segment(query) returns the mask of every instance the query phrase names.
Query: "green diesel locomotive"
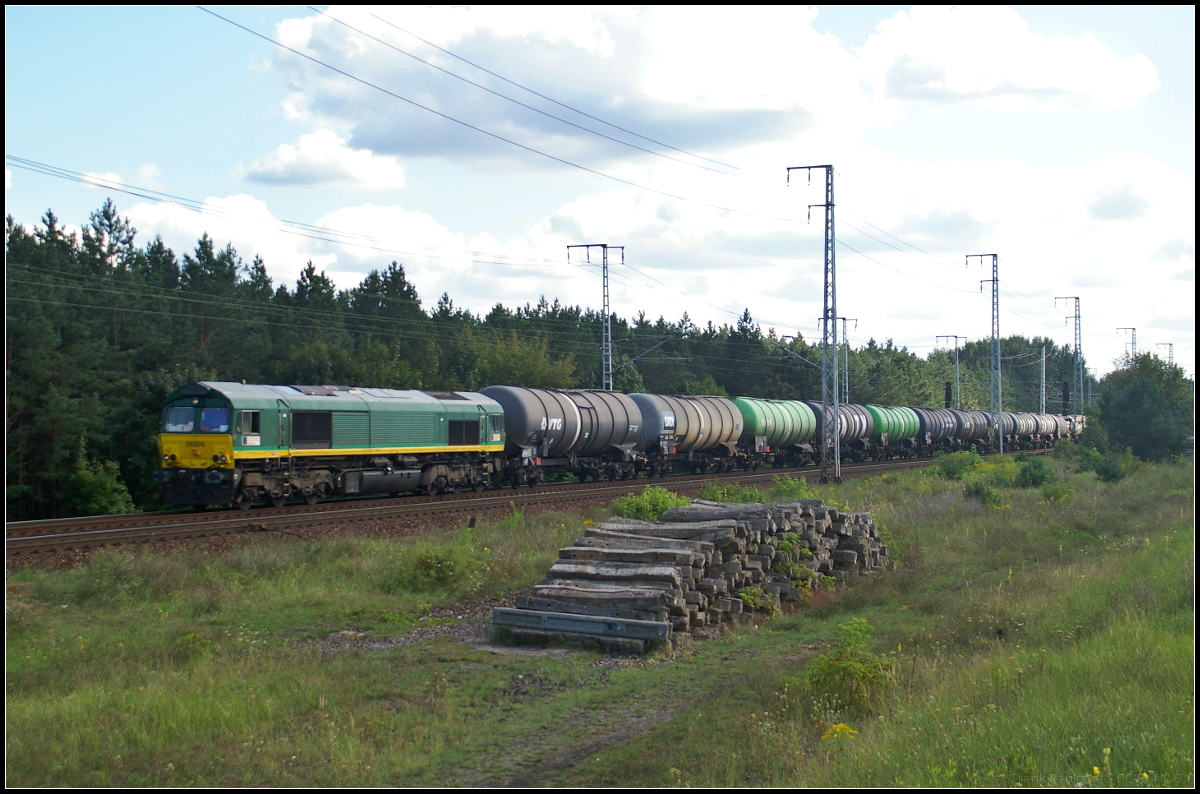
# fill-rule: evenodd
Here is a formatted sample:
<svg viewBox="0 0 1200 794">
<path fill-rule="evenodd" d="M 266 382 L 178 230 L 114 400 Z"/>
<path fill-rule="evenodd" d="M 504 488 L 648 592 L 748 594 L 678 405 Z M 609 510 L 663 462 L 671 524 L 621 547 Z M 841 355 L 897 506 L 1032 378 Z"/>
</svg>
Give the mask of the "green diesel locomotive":
<svg viewBox="0 0 1200 794">
<path fill-rule="evenodd" d="M 466 488 L 479 490 L 499 484 L 506 476 L 504 412 L 496 401 L 474 392 L 434 392 L 328 386 L 274 386 L 221 382 L 194 382 L 171 394 L 163 411 L 159 447 L 162 465 L 155 475 L 170 503 L 199 507 L 210 505 L 248 508 L 258 500 L 279 507 L 294 497 L 313 503 L 326 497 L 421 490 L 431 494 Z"/>
</svg>

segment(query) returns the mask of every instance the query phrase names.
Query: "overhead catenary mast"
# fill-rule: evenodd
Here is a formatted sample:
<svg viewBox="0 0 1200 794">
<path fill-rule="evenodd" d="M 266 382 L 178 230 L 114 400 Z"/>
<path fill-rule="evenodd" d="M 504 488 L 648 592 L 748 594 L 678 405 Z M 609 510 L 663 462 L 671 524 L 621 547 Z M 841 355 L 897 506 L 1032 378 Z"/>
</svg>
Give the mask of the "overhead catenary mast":
<svg viewBox="0 0 1200 794">
<path fill-rule="evenodd" d="M 1041 384 L 1039 400 L 1039 412 L 1045 415 L 1046 411 L 1045 403 L 1046 401 L 1046 347 L 1042 345 L 1041 360 Z"/>
<path fill-rule="evenodd" d="M 575 248 L 581 248 L 585 249 L 586 262 L 590 264 L 590 252 L 592 248 L 600 248 L 602 256 L 602 308 L 603 314 L 601 351 L 602 363 L 602 389 L 606 391 L 613 390 L 614 373 L 612 357 L 613 349 L 611 331 L 611 319 L 608 264 L 609 266 L 609 249 L 621 250 L 621 264 L 624 264 L 624 246 L 611 246 L 607 244 L 580 244 L 567 246 L 569 264 L 570 260 L 570 249 Z"/>
<path fill-rule="evenodd" d="M 1116 329 L 1118 332 L 1123 331 L 1131 331 L 1131 359 L 1136 359 L 1137 354 L 1136 341 L 1136 327 L 1122 327 Z"/>
<path fill-rule="evenodd" d="M 840 317 L 842 324 L 842 343 L 841 347 L 842 357 L 841 380 L 841 402 L 845 404 L 850 404 L 849 387 L 849 347 L 847 327 L 847 321 L 854 321 L 857 329 L 857 318 L 852 318 Z"/>
<path fill-rule="evenodd" d="M 1075 296 L 1056 297 L 1056 300 L 1075 300 L 1074 329 L 1075 333 L 1074 352 L 1074 411 L 1076 415 L 1082 414 L 1082 410 L 1084 402 L 1084 367 L 1081 346 L 1082 335 L 1081 324 L 1081 302 L 1079 297 Z"/>
<path fill-rule="evenodd" d="M 822 402 L 821 483 L 830 481 L 828 452 L 831 448 L 833 453 L 832 473 L 834 482 L 841 482 L 841 462 L 840 437 L 841 421 L 838 388 L 839 375 L 836 294 L 833 165 L 787 167 L 788 184 L 791 170 L 807 170 L 810 184 L 812 169 L 824 169 L 826 178 L 825 203 L 808 205 L 809 218 L 813 207 L 823 207 L 825 211 L 824 246 L 824 275 L 822 327 L 823 336 L 822 353 Z"/>
<path fill-rule="evenodd" d="M 999 299 L 998 254 L 978 254 L 966 256 L 966 262 L 969 267 L 969 258 L 978 257 L 983 263 L 983 258 L 990 256 L 992 260 L 992 279 L 981 280 L 980 284 L 992 282 L 992 349 L 991 372 L 991 406 L 992 424 L 996 434 L 1000 453 L 1003 453 L 1003 421 L 1002 417 L 1003 407 L 999 326 Z"/>
<path fill-rule="evenodd" d="M 961 410 L 961 395 L 958 340 L 963 339 L 964 341 L 968 337 L 956 335 L 938 335 L 935 339 L 935 344 L 938 339 L 947 338 L 954 339 L 955 361 L 954 401 L 954 407 Z"/>
</svg>

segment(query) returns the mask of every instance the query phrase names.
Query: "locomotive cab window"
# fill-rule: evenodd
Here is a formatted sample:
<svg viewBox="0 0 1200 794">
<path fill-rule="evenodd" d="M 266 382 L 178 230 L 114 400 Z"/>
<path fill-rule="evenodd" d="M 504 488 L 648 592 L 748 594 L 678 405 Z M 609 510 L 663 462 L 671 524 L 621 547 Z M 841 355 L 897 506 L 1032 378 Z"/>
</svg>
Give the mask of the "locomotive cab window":
<svg viewBox="0 0 1200 794">
<path fill-rule="evenodd" d="M 241 434 L 260 434 L 260 411 L 240 411 L 238 417 L 237 432 Z"/>
<path fill-rule="evenodd" d="M 490 441 L 495 442 L 500 442 L 503 429 L 503 415 L 495 414 L 490 416 Z"/>
<path fill-rule="evenodd" d="M 200 432 L 205 433 L 225 433 L 229 432 L 230 426 L 230 410 L 227 408 L 206 407 L 201 409 L 200 428 Z"/>
<path fill-rule="evenodd" d="M 163 428 L 165 433 L 192 433 L 195 425 L 195 408 L 189 405 L 171 407 L 167 409 Z"/>
</svg>

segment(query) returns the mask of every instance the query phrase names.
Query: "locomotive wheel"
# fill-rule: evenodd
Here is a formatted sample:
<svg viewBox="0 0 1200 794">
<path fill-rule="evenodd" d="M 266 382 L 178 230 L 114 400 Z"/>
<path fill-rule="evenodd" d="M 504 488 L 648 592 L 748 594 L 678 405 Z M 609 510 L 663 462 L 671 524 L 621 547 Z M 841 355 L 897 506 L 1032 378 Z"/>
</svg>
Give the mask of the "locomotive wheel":
<svg viewBox="0 0 1200 794">
<path fill-rule="evenodd" d="M 485 482 L 481 481 L 477 481 L 472 485 L 474 492 L 481 492 L 485 490 L 487 486 Z"/>
<path fill-rule="evenodd" d="M 240 510 L 249 510 L 252 505 L 253 499 L 252 495 L 246 490 L 242 488 L 231 502 L 233 506 Z"/>
<path fill-rule="evenodd" d="M 288 500 L 287 494 L 282 494 L 278 496 L 270 495 L 269 500 L 271 505 L 276 508 L 281 508 L 285 506 Z"/>
<path fill-rule="evenodd" d="M 307 505 L 313 505 L 317 504 L 320 500 L 319 494 L 314 491 L 313 493 L 304 495 L 304 500 Z"/>
</svg>

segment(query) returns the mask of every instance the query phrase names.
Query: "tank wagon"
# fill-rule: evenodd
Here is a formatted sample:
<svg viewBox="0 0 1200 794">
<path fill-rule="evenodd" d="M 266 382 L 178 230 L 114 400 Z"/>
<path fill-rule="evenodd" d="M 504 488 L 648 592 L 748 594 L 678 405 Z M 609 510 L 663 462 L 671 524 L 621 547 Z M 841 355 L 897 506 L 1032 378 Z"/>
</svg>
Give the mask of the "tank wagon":
<svg viewBox="0 0 1200 794">
<path fill-rule="evenodd" d="M 199 381 L 172 393 L 163 410 L 159 446 L 162 467 L 155 474 L 167 500 L 175 505 L 249 507 L 257 501 L 279 506 L 294 498 L 313 503 L 327 497 L 420 491 L 428 494 L 504 486 L 535 486 L 551 472 L 568 472 L 580 478 L 628 479 L 642 474 L 665 475 L 676 469 L 719 472 L 770 465 L 805 465 L 819 460 L 824 421 L 833 421 L 833 408 L 825 415 L 820 402 L 624 393 L 594 390 L 556 390 L 492 385 L 479 392 L 430 392 L 332 386 L 275 386 Z M 843 461 L 923 456 L 975 446 L 985 452 L 999 446 L 992 415 L 983 411 L 840 404 L 837 418 Z M 1083 431 L 1084 417 L 1005 412 L 1000 419 L 1006 450 L 1042 448 Z"/>
<path fill-rule="evenodd" d="M 481 392 L 502 407 L 508 424 L 508 431 L 505 449 L 516 484 L 534 485 L 543 479 L 547 470 L 566 470 L 582 477 L 630 478 L 636 475 L 637 450 L 642 422 L 640 409 L 630 396 L 617 392 L 590 390 L 565 391 L 506 386 L 489 386 Z"/>
<path fill-rule="evenodd" d="M 739 466 L 742 460 L 738 447 L 744 424 L 743 414 L 735 403 L 727 398 L 703 396 L 689 397 L 638 393 L 630 396 L 641 412 L 642 424 L 639 447 L 644 456 L 644 467 L 651 476 L 664 475 L 678 466 L 698 473 L 705 470 L 729 471 Z"/>
</svg>

